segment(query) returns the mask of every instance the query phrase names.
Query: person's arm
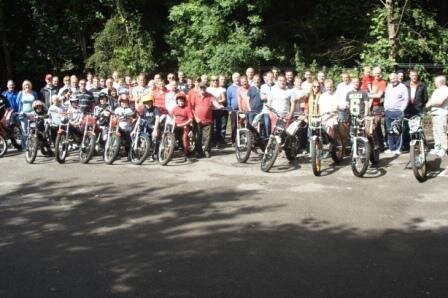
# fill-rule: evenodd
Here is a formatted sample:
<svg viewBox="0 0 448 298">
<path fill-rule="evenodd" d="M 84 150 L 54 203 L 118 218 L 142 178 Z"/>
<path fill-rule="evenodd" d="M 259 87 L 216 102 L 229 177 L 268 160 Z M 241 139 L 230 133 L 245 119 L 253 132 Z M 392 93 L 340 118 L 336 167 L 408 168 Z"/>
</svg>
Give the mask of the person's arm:
<svg viewBox="0 0 448 298">
<path fill-rule="evenodd" d="M 408 90 L 406 86 L 402 85 L 402 92 L 403 100 L 402 100 L 400 109 L 403 113 L 404 111 L 408 105 L 409 101 L 409 94 Z"/>
</svg>

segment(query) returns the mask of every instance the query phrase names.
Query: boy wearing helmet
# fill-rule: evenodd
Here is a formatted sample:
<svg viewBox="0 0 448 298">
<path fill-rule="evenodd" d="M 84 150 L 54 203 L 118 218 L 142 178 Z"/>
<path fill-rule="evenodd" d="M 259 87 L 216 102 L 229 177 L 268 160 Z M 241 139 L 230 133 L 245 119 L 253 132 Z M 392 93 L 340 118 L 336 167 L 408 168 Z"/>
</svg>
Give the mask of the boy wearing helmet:
<svg viewBox="0 0 448 298">
<path fill-rule="evenodd" d="M 193 121 L 193 115 L 191 109 L 186 104 L 186 97 L 185 93 L 181 92 L 176 95 L 177 105 L 173 110 L 172 114 L 175 119 L 176 129 L 175 128 L 176 137 L 180 140 L 182 140 L 183 147 L 183 151 L 185 156 L 186 161 L 190 161 L 189 150 L 189 139 L 188 135 L 190 130 L 190 126 Z"/>
<path fill-rule="evenodd" d="M 73 129 L 71 130 L 73 131 L 75 135 L 80 136 L 82 135 L 81 128 L 80 130 L 80 125 L 82 120 L 83 114 L 80 108 L 79 107 L 79 99 L 75 96 L 71 96 L 70 99 L 70 106 L 68 110 L 69 115 L 70 113 L 69 122 Z"/>
<path fill-rule="evenodd" d="M 119 123 L 118 125 L 120 129 L 123 134 L 125 140 L 126 140 L 127 144 L 130 144 L 131 140 L 130 134 L 132 130 L 134 117 L 135 113 L 133 109 L 130 106 L 130 99 L 128 94 L 122 94 L 119 98 L 119 107 L 115 109 L 114 113 L 119 117 Z"/>
<path fill-rule="evenodd" d="M 153 105 L 153 99 L 151 94 L 145 94 L 141 99 L 142 104 L 137 107 L 137 112 L 141 118 L 145 119 L 147 124 L 148 130 L 151 134 L 154 140 L 157 137 L 159 128 L 160 118 L 160 112 L 158 108 Z M 135 131 L 136 127 L 132 130 Z"/>
</svg>

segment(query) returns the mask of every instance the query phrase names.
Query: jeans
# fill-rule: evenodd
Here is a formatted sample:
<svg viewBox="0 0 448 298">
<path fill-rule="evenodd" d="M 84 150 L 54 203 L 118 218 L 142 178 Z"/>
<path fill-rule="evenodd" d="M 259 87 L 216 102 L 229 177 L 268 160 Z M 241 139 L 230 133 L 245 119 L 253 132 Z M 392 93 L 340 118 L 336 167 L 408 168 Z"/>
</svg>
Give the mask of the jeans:
<svg viewBox="0 0 448 298">
<path fill-rule="evenodd" d="M 401 139 L 402 133 L 399 134 L 399 135 L 388 133 L 387 138 L 388 142 L 389 150 L 393 151 L 400 150 L 401 146 Z M 399 118 L 403 115 L 402 111 L 397 111 L 393 110 L 391 111 L 386 109 L 385 114 L 385 119 L 387 132 L 391 130 L 391 125 L 393 121 Z"/>
<path fill-rule="evenodd" d="M 212 114 L 213 116 L 213 124 L 212 143 L 216 145 L 221 145 L 225 144 L 226 129 L 227 127 L 228 111 L 226 110 L 213 110 Z"/>
<path fill-rule="evenodd" d="M 28 133 L 29 120 L 24 113 L 23 115 L 19 116 L 20 125 L 22 134 L 21 137 L 21 146 L 22 150 L 24 150 L 26 149 L 26 145 Z"/>
<path fill-rule="evenodd" d="M 237 122 L 237 112 L 235 111 L 229 111 L 230 122 L 231 130 L 231 140 L 232 144 L 235 143 L 236 138 Z"/>
</svg>

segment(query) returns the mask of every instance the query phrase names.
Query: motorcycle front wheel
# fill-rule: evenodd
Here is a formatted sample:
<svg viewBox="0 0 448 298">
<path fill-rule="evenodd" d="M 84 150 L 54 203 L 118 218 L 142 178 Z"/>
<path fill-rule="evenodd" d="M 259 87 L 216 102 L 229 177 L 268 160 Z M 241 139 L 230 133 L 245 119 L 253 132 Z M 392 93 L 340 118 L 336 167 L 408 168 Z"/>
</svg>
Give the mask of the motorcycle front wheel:
<svg viewBox="0 0 448 298">
<path fill-rule="evenodd" d="M 95 149 L 96 142 L 96 138 L 94 135 L 86 134 L 83 139 L 79 149 L 79 153 L 80 161 L 83 163 L 88 163 L 91 159 L 93 156 Z"/>
<path fill-rule="evenodd" d="M 426 181 L 427 177 L 427 165 L 426 158 L 425 145 L 423 140 L 417 140 L 416 143 L 410 146 L 410 158 L 413 171 L 415 177 L 419 182 L 423 182 Z"/>
<path fill-rule="evenodd" d="M 263 156 L 261 160 L 261 169 L 263 172 L 267 172 L 271 169 L 275 162 L 278 155 L 280 149 L 280 145 L 277 140 L 278 139 L 274 137 L 269 140 L 267 145 Z"/>
<path fill-rule="evenodd" d="M 7 152 L 7 143 L 5 139 L 1 136 L 0 137 L 0 157 L 3 157 Z"/>
<path fill-rule="evenodd" d="M 57 162 L 61 164 L 64 163 L 66 158 L 68 154 L 68 143 L 66 134 L 62 134 L 58 134 L 56 138 L 55 145 L 55 157 Z"/>
<path fill-rule="evenodd" d="M 109 141 L 106 145 L 104 149 L 104 159 L 105 163 L 111 165 L 116 159 L 119 153 L 121 144 L 121 137 L 118 136 L 114 134 L 112 134 Z"/>
<path fill-rule="evenodd" d="M 369 164 L 369 160 L 371 152 L 371 147 L 368 141 L 363 141 L 365 140 L 361 138 L 357 138 L 356 142 L 356 146 L 352 148 L 352 155 L 351 166 L 353 173 L 356 177 L 362 177 L 366 172 L 368 168 Z M 355 158 L 355 150 L 357 155 Z"/>
<path fill-rule="evenodd" d="M 161 141 L 159 145 L 159 150 L 158 154 L 159 164 L 165 166 L 163 165 L 167 165 L 172 158 L 174 154 L 174 150 L 176 141 L 175 138 L 174 134 L 170 132 L 168 132 L 163 134 Z"/>
<path fill-rule="evenodd" d="M 140 165 L 146 160 L 150 153 L 151 146 L 151 142 L 148 136 L 146 135 L 141 134 L 141 135 L 135 138 L 131 144 L 131 146 L 129 152 L 129 158 L 132 164 L 136 165 Z"/>
<path fill-rule="evenodd" d="M 235 152 L 236 158 L 239 163 L 246 163 L 249 158 L 251 153 L 252 147 L 252 139 L 253 141 L 252 133 L 248 130 L 240 130 L 238 131 L 240 142 L 240 147 L 236 142 L 235 147 Z"/>
<path fill-rule="evenodd" d="M 25 155 L 25 158 L 26 162 L 32 164 L 35 160 L 37 155 L 38 147 L 38 140 L 36 136 L 33 136 L 28 138 L 27 143 Z"/>
<path fill-rule="evenodd" d="M 322 144 L 319 139 L 314 139 L 311 141 L 310 148 L 310 153 L 312 166 L 313 174 L 316 176 L 320 176 L 321 172 L 321 162 L 322 148 Z"/>
</svg>

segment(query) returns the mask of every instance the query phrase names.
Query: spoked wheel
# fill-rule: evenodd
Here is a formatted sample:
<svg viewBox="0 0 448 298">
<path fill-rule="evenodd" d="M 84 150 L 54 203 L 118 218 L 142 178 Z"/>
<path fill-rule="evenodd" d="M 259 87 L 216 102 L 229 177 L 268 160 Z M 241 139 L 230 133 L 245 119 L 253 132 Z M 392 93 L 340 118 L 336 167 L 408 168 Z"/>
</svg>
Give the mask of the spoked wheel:
<svg viewBox="0 0 448 298">
<path fill-rule="evenodd" d="M 239 147 L 237 143 L 235 145 L 235 152 L 236 158 L 239 163 L 246 163 L 249 158 L 251 153 L 252 147 L 252 143 L 253 139 L 252 134 L 249 130 L 243 129 L 242 129 L 237 132 L 239 135 L 240 143 Z"/>
<path fill-rule="evenodd" d="M 293 137 L 288 137 L 285 143 L 284 149 L 286 157 L 288 160 L 288 161 L 292 162 L 296 160 L 296 157 L 298 153 L 299 147 L 299 141 L 297 138 Z"/>
<path fill-rule="evenodd" d="M 136 165 L 140 165 L 146 160 L 150 153 L 151 146 L 151 142 L 148 136 L 146 135 L 141 134 L 141 135 L 135 138 L 131 144 L 131 146 L 129 152 L 129 158 L 132 164 Z"/>
<path fill-rule="evenodd" d="M 26 147 L 25 158 L 27 162 L 31 164 L 32 163 L 35 161 L 37 155 L 38 147 L 38 141 L 37 137 L 33 136 L 33 137 L 28 138 Z"/>
<path fill-rule="evenodd" d="M 56 136 L 55 147 L 55 157 L 58 163 L 65 163 L 65 160 L 68 154 L 68 145 L 67 136 L 64 134 L 58 134 L 57 138 Z"/>
<path fill-rule="evenodd" d="M 427 168 L 425 146 L 424 141 L 420 140 L 417 140 L 416 143 L 411 145 L 410 148 L 410 159 L 413 171 L 415 177 L 419 182 L 423 182 L 426 181 L 427 177 Z"/>
<path fill-rule="evenodd" d="M 369 165 L 369 160 L 371 149 L 369 142 L 361 138 L 357 138 L 356 141 L 356 147 L 352 148 L 352 156 L 351 167 L 353 172 L 355 176 L 360 177 L 362 177 L 365 173 L 366 172 Z M 355 149 L 356 151 L 356 157 L 355 154 Z"/>
<path fill-rule="evenodd" d="M 345 147 L 343 139 L 341 135 L 338 130 L 335 130 L 335 134 L 334 138 L 331 152 L 331 156 L 334 162 L 337 163 L 342 161 L 345 155 Z"/>
<path fill-rule="evenodd" d="M 280 149 L 280 145 L 277 140 L 277 138 L 273 137 L 275 138 L 270 138 L 267 145 L 263 156 L 261 160 L 261 170 L 265 172 L 267 172 L 271 169 L 274 164 L 277 157 Z"/>
<path fill-rule="evenodd" d="M 7 152 L 7 148 L 8 150 L 6 140 L 1 136 L 0 137 L 0 157 L 3 157 Z"/>
<path fill-rule="evenodd" d="M 316 176 L 320 176 L 321 172 L 321 166 L 322 148 L 322 144 L 319 139 L 314 139 L 311 141 L 310 148 L 310 153 L 312 165 L 313 174 Z"/>
<path fill-rule="evenodd" d="M 175 142 L 175 137 L 173 133 L 169 132 L 163 135 L 159 146 L 159 150 L 158 154 L 159 162 L 162 165 L 167 165 L 172 158 L 174 154 Z"/>
<path fill-rule="evenodd" d="M 21 128 L 17 125 L 13 125 L 12 128 L 11 144 L 18 150 L 22 149 L 21 148 L 21 144 L 22 132 Z"/>
<path fill-rule="evenodd" d="M 87 163 L 90 161 L 94 154 L 96 142 L 96 138 L 94 135 L 86 134 L 83 139 L 80 146 L 79 150 L 79 154 L 80 160 L 83 163 Z"/>
<path fill-rule="evenodd" d="M 121 139 L 118 135 L 112 134 L 109 141 L 106 145 L 104 151 L 104 159 L 105 163 L 111 165 L 116 159 L 119 153 L 121 144 Z"/>
</svg>

